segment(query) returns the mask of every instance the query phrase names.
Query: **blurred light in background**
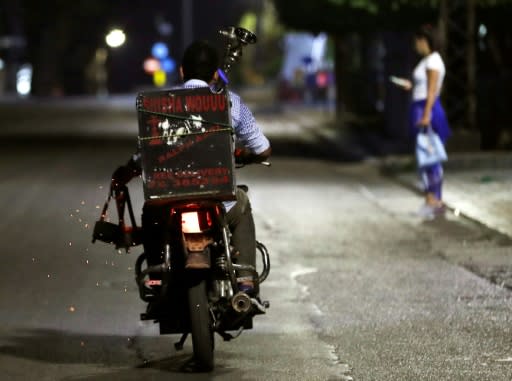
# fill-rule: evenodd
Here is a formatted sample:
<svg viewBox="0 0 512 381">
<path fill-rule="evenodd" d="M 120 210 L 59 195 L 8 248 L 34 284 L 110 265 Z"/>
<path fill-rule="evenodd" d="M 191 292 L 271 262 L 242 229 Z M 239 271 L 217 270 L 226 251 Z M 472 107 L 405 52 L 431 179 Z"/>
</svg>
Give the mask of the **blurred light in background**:
<svg viewBox="0 0 512 381">
<path fill-rule="evenodd" d="M 168 46 L 165 42 L 157 41 L 151 47 L 151 56 L 145 59 L 143 65 L 145 73 L 152 75 L 154 85 L 158 87 L 162 87 L 166 85 L 168 80 L 168 74 L 173 73 L 176 69 L 176 62 L 173 58 L 169 56 L 170 51 Z"/>
<path fill-rule="evenodd" d="M 167 57 L 161 61 L 161 69 L 167 73 L 173 73 L 176 68 L 176 61 L 171 58 Z"/>
<path fill-rule="evenodd" d="M 161 66 L 160 61 L 152 57 L 150 57 L 145 60 L 143 64 L 144 70 L 147 74 L 153 74 L 157 71 L 161 69 Z"/>
<path fill-rule="evenodd" d="M 479 27 L 478 33 L 481 38 L 485 37 L 487 34 L 487 27 L 483 24 L 482 23 Z"/>
<path fill-rule="evenodd" d="M 167 77 L 165 71 L 161 70 L 158 70 L 154 72 L 153 77 L 153 81 L 154 85 L 158 87 L 164 87 L 167 81 Z"/>
<path fill-rule="evenodd" d="M 5 66 L 5 65 L 4 61 L 0 58 L 0 70 L 3 70 Z"/>
<path fill-rule="evenodd" d="M 113 29 L 106 35 L 105 40 L 108 46 L 112 48 L 116 48 L 121 46 L 125 43 L 126 39 L 126 35 L 125 34 L 122 30 L 118 29 Z"/>
<path fill-rule="evenodd" d="M 159 34 L 163 36 L 169 36 L 173 33 L 174 29 L 173 25 L 169 22 L 161 17 L 162 16 L 157 16 L 156 24 Z"/>
<path fill-rule="evenodd" d="M 22 96 L 26 96 L 30 94 L 31 90 L 32 78 L 32 66 L 29 64 L 25 64 L 21 66 L 16 75 L 16 89 L 18 94 Z"/>
<path fill-rule="evenodd" d="M 329 76 L 328 72 L 324 71 L 318 71 L 316 75 L 316 84 L 318 88 L 326 88 L 329 84 Z"/>
<path fill-rule="evenodd" d="M 169 53 L 169 49 L 167 45 L 165 43 L 161 42 L 157 42 L 155 43 L 154 43 L 151 50 L 151 54 L 156 58 L 160 60 L 162 60 L 168 57 Z"/>
<path fill-rule="evenodd" d="M 478 30 L 478 46 L 480 50 L 481 51 L 485 51 L 487 47 L 486 38 L 488 31 L 486 25 L 482 24 L 480 24 Z"/>
</svg>

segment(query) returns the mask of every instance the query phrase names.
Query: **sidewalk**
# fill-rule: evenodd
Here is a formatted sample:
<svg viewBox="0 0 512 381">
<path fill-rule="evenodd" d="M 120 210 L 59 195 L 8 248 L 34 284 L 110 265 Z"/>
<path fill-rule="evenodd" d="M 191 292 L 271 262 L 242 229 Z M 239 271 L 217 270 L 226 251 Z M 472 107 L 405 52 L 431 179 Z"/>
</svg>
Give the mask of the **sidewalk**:
<svg viewBox="0 0 512 381">
<path fill-rule="evenodd" d="M 502 234 L 512 239 L 512 151 L 479 152 L 479 134 L 466 131 L 453 135 L 448 147 L 448 161 L 444 163 L 445 177 L 443 192 L 443 199 L 450 210 Z M 338 158 L 357 161 L 373 160 L 380 168 L 382 173 L 415 192 L 422 194 L 414 154 L 395 154 L 391 152 L 404 152 L 403 147 L 394 145 L 393 141 L 384 139 L 375 132 L 363 132 L 360 137 L 357 129 L 339 128 L 340 121 L 317 126 L 316 131 L 317 136 L 329 144 L 337 153 Z M 374 156 L 375 146 L 382 148 Z M 328 119 L 324 114 L 324 120 Z"/>
<path fill-rule="evenodd" d="M 512 153 L 501 152 L 487 153 L 477 153 L 451 154 L 445 167 L 444 200 L 449 209 L 447 220 L 456 220 L 459 215 L 470 220 L 477 227 L 472 238 L 466 236 L 459 241 L 440 242 L 432 242 L 442 256 L 450 262 L 457 264 L 499 286 L 512 290 Z M 382 172 L 402 185 L 421 195 L 421 190 L 417 175 L 414 169 L 414 157 L 387 157 L 380 162 Z M 445 229 L 444 218 L 433 222 L 440 229 Z"/>
<path fill-rule="evenodd" d="M 459 153 L 451 154 L 445 166 L 444 200 L 447 205 L 455 214 L 464 216 L 502 234 L 512 238 L 512 153 L 504 152 L 476 152 L 472 153 Z M 421 194 L 421 190 L 415 167 L 414 158 L 410 156 L 401 156 L 399 157 L 388 157 L 381 160 L 381 168 L 384 174 L 391 176 L 405 186 Z"/>
</svg>

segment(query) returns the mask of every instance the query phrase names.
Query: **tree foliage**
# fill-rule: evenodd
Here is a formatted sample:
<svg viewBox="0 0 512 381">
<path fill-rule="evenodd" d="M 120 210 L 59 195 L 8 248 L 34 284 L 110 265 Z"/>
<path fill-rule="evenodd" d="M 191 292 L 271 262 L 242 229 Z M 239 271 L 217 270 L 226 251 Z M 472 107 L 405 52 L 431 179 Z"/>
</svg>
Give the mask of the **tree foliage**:
<svg viewBox="0 0 512 381">
<path fill-rule="evenodd" d="M 312 0 L 273 0 L 279 13 L 281 21 L 288 27 L 313 31 L 324 31 L 332 33 L 357 32 L 371 31 L 376 29 L 397 30 L 408 29 L 422 23 L 430 22 L 434 23 L 437 19 L 441 0 Z M 476 5 L 482 10 L 496 9 L 496 15 L 500 15 L 501 9 L 508 9 L 512 4 L 512 0 L 475 0 Z"/>
<path fill-rule="evenodd" d="M 332 33 L 359 32 L 373 30 L 377 28 L 396 29 L 406 28 L 419 22 L 431 21 L 436 17 L 437 11 L 432 1 L 427 0 L 409 1 L 342 0 L 318 0 L 314 1 L 304 0 L 296 0 L 292 2 L 284 0 L 274 0 L 282 22 L 289 27 L 314 31 L 326 31 Z"/>
<path fill-rule="evenodd" d="M 81 75 L 83 68 L 90 60 L 103 37 L 106 29 L 106 19 L 112 7 L 104 1 L 96 0 L 72 2 L 64 0 L 48 0 L 43 2 L 36 0 L 20 0 L 23 13 L 23 23 L 28 44 L 27 55 L 28 61 L 33 63 L 34 69 L 34 91 L 38 94 L 47 94 L 53 91 L 67 91 L 72 88 L 82 92 L 84 85 L 84 80 Z"/>
</svg>

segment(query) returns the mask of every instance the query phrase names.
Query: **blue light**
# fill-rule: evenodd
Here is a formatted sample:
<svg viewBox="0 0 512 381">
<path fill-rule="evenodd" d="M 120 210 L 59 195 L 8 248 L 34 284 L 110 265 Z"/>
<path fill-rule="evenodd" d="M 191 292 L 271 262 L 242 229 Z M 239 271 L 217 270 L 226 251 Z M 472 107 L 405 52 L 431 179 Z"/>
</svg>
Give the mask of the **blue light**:
<svg viewBox="0 0 512 381">
<path fill-rule="evenodd" d="M 222 81 L 226 84 L 230 83 L 229 82 L 228 78 L 226 74 L 222 69 L 218 68 L 217 71 L 218 74 Z"/>
<path fill-rule="evenodd" d="M 168 57 L 169 53 L 169 49 L 167 45 L 165 43 L 161 42 L 156 42 L 158 43 L 153 44 L 151 52 L 154 57 L 160 60 L 162 60 Z"/>
<path fill-rule="evenodd" d="M 161 69 L 167 73 L 173 73 L 176 68 L 176 61 L 171 58 L 166 58 L 162 60 L 161 61 Z"/>
</svg>

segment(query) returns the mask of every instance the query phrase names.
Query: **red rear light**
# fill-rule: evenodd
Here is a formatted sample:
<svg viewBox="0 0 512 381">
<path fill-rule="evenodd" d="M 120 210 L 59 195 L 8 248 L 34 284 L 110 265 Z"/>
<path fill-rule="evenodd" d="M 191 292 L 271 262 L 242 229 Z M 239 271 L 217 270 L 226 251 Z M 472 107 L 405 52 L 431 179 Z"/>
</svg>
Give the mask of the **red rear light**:
<svg viewBox="0 0 512 381">
<path fill-rule="evenodd" d="M 208 228 L 212 227 L 213 223 L 212 216 L 211 218 L 211 214 L 208 210 L 206 213 L 206 223 Z"/>
</svg>

